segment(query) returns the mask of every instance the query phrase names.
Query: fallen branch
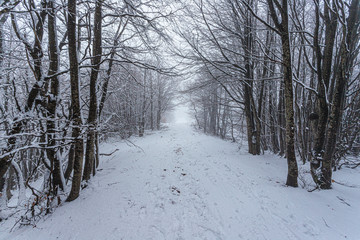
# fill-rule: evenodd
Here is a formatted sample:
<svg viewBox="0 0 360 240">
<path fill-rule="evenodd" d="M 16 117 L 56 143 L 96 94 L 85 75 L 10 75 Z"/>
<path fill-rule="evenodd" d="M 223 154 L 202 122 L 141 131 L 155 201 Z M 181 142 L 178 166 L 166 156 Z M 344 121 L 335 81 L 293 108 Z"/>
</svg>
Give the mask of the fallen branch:
<svg viewBox="0 0 360 240">
<path fill-rule="evenodd" d="M 333 180 L 333 182 L 338 184 L 344 186 L 352 188 L 360 188 L 360 186 L 354 185 L 348 185 L 344 183 Z"/>
<path fill-rule="evenodd" d="M 107 184 L 109 186 L 121 183 L 122 182 L 115 182 Z"/>
<path fill-rule="evenodd" d="M 348 203 L 342 198 L 338 196 L 336 196 L 340 201 L 348 206 L 352 206 Z"/>
<path fill-rule="evenodd" d="M 110 156 L 119 150 L 120 149 L 115 149 L 113 152 L 109 153 L 101 153 L 98 155 L 103 156 Z"/>
</svg>

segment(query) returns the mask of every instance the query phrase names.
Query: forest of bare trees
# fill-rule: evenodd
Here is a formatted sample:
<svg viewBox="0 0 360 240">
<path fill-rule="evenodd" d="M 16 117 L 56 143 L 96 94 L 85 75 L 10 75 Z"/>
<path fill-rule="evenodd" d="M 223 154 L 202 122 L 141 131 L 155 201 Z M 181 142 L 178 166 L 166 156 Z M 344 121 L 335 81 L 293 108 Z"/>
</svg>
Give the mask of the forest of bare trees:
<svg viewBox="0 0 360 240">
<path fill-rule="evenodd" d="M 119 136 L 127 138 L 135 134 L 141 137 L 146 129 L 159 129 L 163 113 L 170 107 L 176 84 L 173 80 L 173 74 L 159 54 L 159 47 L 169 41 L 162 25 L 172 13 L 166 2 L 120 1 L 80 1 L 26 0 L 24 1 L 1 1 L 0 49 L 1 53 L 0 98 L 0 190 L 0 208 L 4 210 L 14 190 L 19 189 L 18 205 L 27 205 L 29 209 L 27 218 L 31 219 L 40 214 L 50 212 L 52 208 L 64 200 L 71 201 L 77 198 L 89 179 L 94 175 L 99 164 L 99 143 L 110 136 Z M 25 201 L 25 189 L 30 189 L 33 195 L 29 201 Z"/>
<path fill-rule="evenodd" d="M 249 154 L 257 155 L 269 152 L 286 157 L 288 168 L 286 186 L 298 187 L 298 164 L 309 164 L 309 171 L 318 189 L 330 189 L 332 184 L 332 172 L 345 166 L 356 168 L 360 163 L 349 156 L 360 156 L 360 84 L 359 45 L 360 4 L 359 0 L 165 0 L 0 0 L 0 209 L 4 211 L 0 218 L 6 218 L 7 203 L 14 191 L 18 192 L 18 205 L 29 209 L 22 222 L 30 221 L 40 215 L 48 213 L 63 201 L 74 201 L 99 167 L 100 142 L 110 137 L 128 138 L 134 135 L 142 137 L 146 130 L 160 130 L 164 113 L 172 107 L 172 101 L 179 87 L 178 79 L 187 79 L 181 93 L 187 96 L 198 130 L 236 142 L 246 141 Z M 25 189 L 30 189 L 32 193 L 30 200 L 26 200 Z"/>
<path fill-rule="evenodd" d="M 265 1 L 249 0 L 201 0 L 192 2 L 192 7 L 185 8 L 184 14 L 192 26 L 187 28 L 179 27 L 178 34 L 187 42 L 189 49 L 186 53 L 177 52 L 188 60 L 188 64 L 196 65 L 197 79 L 190 83 L 187 90 L 198 127 L 205 132 L 235 141 L 245 135 L 249 153 L 255 155 L 268 151 L 287 157 L 288 167 L 287 186 L 298 187 L 298 160 L 304 164 L 310 162 L 310 171 L 316 185 L 320 188 L 327 189 L 331 188 L 332 172 L 344 165 L 354 167 L 358 166 L 359 162 L 346 160 L 346 156 L 353 155 L 358 156 L 360 151 L 359 118 L 360 85 L 359 76 L 359 38 L 360 6 L 359 1 L 327 1 L 269 0 Z"/>
</svg>

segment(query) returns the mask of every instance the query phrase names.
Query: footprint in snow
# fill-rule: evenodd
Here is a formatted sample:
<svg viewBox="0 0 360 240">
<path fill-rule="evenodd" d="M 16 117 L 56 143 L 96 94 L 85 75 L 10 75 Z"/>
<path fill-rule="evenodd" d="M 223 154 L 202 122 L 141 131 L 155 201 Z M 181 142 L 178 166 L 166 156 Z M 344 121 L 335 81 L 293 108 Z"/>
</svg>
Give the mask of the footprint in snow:
<svg viewBox="0 0 360 240">
<path fill-rule="evenodd" d="M 178 148 L 173 151 L 178 155 L 183 155 L 183 152 L 181 147 Z"/>
<path fill-rule="evenodd" d="M 173 186 L 169 189 L 171 189 L 172 193 L 176 195 L 180 195 L 180 191 L 177 187 Z"/>
<path fill-rule="evenodd" d="M 224 166 L 226 169 L 226 171 L 230 172 L 231 170 L 231 169 L 228 165 L 224 164 Z"/>
<path fill-rule="evenodd" d="M 145 219 L 145 218 L 147 214 L 146 215 L 147 211 L 146 213 L 146 208 L 147 207 L 143 206 L 140 208 L 140 212 L 139 215 L 141 219 Z"/>
</svg>

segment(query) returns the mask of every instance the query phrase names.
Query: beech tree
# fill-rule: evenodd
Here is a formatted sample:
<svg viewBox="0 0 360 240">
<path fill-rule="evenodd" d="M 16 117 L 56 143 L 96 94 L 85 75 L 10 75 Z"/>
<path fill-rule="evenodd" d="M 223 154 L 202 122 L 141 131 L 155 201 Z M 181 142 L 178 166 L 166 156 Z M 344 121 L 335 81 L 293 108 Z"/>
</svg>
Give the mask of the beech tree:
<svg viewBox="0 0 360 240">
<path fill-rule="evenodd" d="M 268 0 L 269 10 L 273 21 L 276 28 L 275 32 L 279 34 L 281 39 L 282 47 L 282 59 L 284 79 L 285 110 L 286 126 L 286 156 L 288 164 L 288 174 L 287 178 L 286 185 L 294 187 L 298 186 L 297 180 L 298 174 L 298 169 L 296 160 L 295 149 L 295 135 L 294 112 L 293 80 L 292 79 L 293 75 L 292 66 L 291 50 L 290 46 L 289 25 L 288 0 L 283 0 L 281 4 L 275 0 Z M 276 2 L 276 6 L 279 13 L 280 13 L 281 19 L 279 19 L 276 10 L 274 2 Z"/>
<path fill-rule="evenodd" d="M 85 161 L 84 175 L 83 178 L 85 180 L 89 180 L 91 172 L 95 174 L 95 164 L 96 154 L 95 150 L 96 140 L 97 123 L 98 115 L 97 85 L 97 81 L 99 73 L 100 65 L 101 61 L 102 49 L 101 42 L 102 44 L 102 0 L 98 0 L 95 5 L 94 22 L 94 29 L 93 33 L 94 37 L 93 44 L 93 52 L 92 65 L 90 77 L 90 98 L 88 120 L 88 127 L 89 129 L 86 142 Z"/>
<path fill-rule="evenodd" d="M 345 15 L 340 15 L 341 23 L 344 24 L 342 32 L 342 37 L 339 54 L 339 63 L 335 78 L 331 109 L 329 117 L 329 124 L 327 132 L 327 138 L 325 148 L 324 156 L 321 167 L 320 186 L 322 188 L 327 189 L 331 188 L 332 180 L 332 170 L 334 159 L 335 148 L 338 140 L 338 134 L 343 116 L 343 111 L 346 94 L 346 89 L 351 77 L 355 57 L 358 55 L 358 48 L 360 16 L 360 4 L 359 0 L 352 0 L 349 6 L 349 13 L 347 17 Z M 345 7 L 344 3 L 341 7 Z M 342 12 L 344 14 L 344 8 Z"/>
<path fill-rule="evenodd" d="M 82 180 L 83 162 L 84 148 L 83 144 L 83 140 L 81 136 L 82 118 L 80 103 L 79 75 L 79 68 L 77 44 L 76 34 L 77 4 L 77 0 L 68 0 L 68 21 L 67 25 L 68 37 L 68 49 L 69 55 L 70 75 L 71 97 L 71 115 L 72 127 L 73 149 L 73 165 L 73 176 L 71 192 L 69 194 L 67 201 L 71 201 L 75 199 L 79 196 L 81 180 Z"/>
</svg>

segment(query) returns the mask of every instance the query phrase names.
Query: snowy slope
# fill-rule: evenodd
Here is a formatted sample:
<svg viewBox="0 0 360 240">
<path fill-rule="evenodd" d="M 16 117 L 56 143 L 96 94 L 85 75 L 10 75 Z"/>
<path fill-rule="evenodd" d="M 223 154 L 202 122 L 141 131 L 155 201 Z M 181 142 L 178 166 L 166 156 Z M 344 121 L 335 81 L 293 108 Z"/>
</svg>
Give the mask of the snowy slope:
<svg viewBox="0 0 360 240">
<path fill-rule="evenodd" d="M 179 107 L 175 112 L 168 129 L 142 138 L 132 138 L 133 142 L 138 148 L 122 142 L 105 143 L 101 151 L 108 153 L 118 148 L 120 150 L 110 156 L 102 158 L 102 164 L 98 173 L 76 201 L 64 204 L 51 215 L 40 221 L 35 228 L 25 227 L 10 233 L 7 225 L 0 226 L 0 239 L 41 239 L 45 240 L 58 239 L 140 239 L 226 239 L 230 240 L 241 239 L 255 240 L 260 239 L 322 239 L 327 240 L 350 239 L 355 240 L 360 239 L 360 193 L 359 170 L 344 170 L 336 173 L 334 177 L 340 182 L 351 182 L 353 187 L 334 184 L 334 190 L 309 192 L 301 188 L 289 188 L 284 186 L 287 168 L 285 159 L 270 155 L 258 156 L 250 156 L 243 150 L 239 150 L 236 144 L 231 143 L 193 131 L 185 107 Z"/>
</svg>

